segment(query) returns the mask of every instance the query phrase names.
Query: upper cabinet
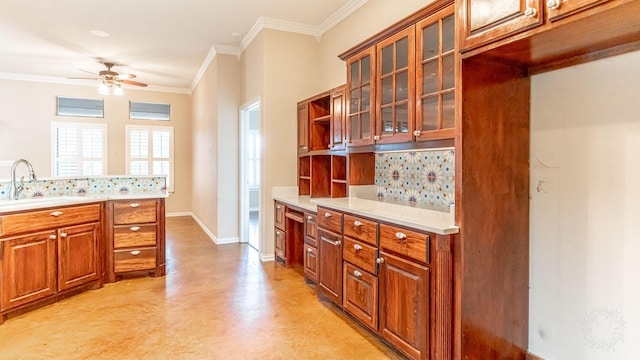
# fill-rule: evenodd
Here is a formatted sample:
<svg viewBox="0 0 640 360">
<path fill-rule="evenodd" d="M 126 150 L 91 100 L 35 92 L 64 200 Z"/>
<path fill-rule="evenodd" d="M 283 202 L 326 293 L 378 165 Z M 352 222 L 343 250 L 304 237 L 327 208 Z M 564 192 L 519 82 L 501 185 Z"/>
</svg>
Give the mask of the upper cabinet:
<svg viewBox="0 0 640 360">
<path fill-rule="evenodd" d="M 413 133 L 417 140 L 426 140 L 450 138 L 454 138 L 455 116 L 456 69 L 458 62 L 458 56 L 455 45 L 455 20 L 453 7 L 449 7 L 420 22 L 416 26 L 416 57 L 417 55 L 416 74 L 417 82 L 416 86 L 417 98 L 415 132 Z"/>
<path fill-rule="evenodd" d="M 602 3 L 608 2 L 611 0 L 548 0 L 546 3 L 548 13 L 548 17 L 550 21 L 554 21 L 588 8 Z"/>
<path fill-rule="evenodd" d="M 308 107 L 308 103 L 305 101 L 298 103 L 297 109 L 298 131 L 298 153 L 304 153 L 308 152 L 309 138 L 309 128 Z"/>
<path fill-rule="evenodd" d="M 331 150 L 345 150 L 346 135 L 345 114 L 345 87 L 343 86 L 332 91 L 330 97 L 331 108 L 330 129 L 330 142 L 329 146 Z"/>
<path fill-rule="evenodd" d="M 344 86 L 339 87 L 322 93 L 311 98 L 298 103 L 298 154 L 304 154 L 310 151 L 314 152 L 330 150 L 343 150 L 345 145 L 344 113 Z"/>
<path fill-rule="evenodd" d="M 375 92 L 375 47 L 371 47 L 352 56 L 346 60 L 347 68 L 347 142 L 349 146 L 356 146 L 373 144 L 374 140 L 373 138 L 375 130 L 374 119 L 374 107 L 372 106 Z"/>
<path fill-rule="evenodd" d="M 496 39 L 502 38 L 539 25 L 543 24 L 543 0 L 463 0 L 458 2 L 465 20 L 462 24 L 462 28 L 464 33 L 464 43 L 463 48 L 472 48 L 487 43 Z"/>
<path fill-rule="evenodd" d="M 438 2 L 389 28 L 341 55 L 347 66 L 347 130 L 348 146 L 410 142 L 417 140 L 453 139 L 455 123 L 455 80 L 458 61 L 455 44 L 454 7 L 451 2 Z"/>
</svg>

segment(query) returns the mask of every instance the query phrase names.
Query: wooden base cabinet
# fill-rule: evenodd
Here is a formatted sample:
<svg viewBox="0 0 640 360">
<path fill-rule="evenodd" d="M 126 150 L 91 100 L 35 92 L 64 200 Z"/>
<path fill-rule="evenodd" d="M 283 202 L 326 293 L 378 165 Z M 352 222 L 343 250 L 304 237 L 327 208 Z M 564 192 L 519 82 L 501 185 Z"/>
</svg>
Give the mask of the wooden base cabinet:
<svg viewBox="0 0 640 360">
<path fill-rule="evenodd" d="M 344 288 L 343 295 L 343 308 L 361 322 L 372 330 L 377 331 L 378 327 L 378 278 L 364 270 L 345 262 L 344 264 L 343 279 Z"/>
<path fill-rule="evenodd" d="M 381 251 L 380 256 L 382 260 L 379 276 L 380 335 L 386 340 L 406 355 L 413 359 L 429 359 L 429 269 L 424 266 Z"/>
<path fill-rule="evenodd" d="M 99 241 L 101 228 L 98 222 L 63 228 L 58 231 L 58 288 L 60 291 L 65 290 L 96 280 L 102 276 L 99 265 L 100 257 Z"/>
<path fill-rule="evenodd" d="M 339 306 L 342 306 L 342 236 L 319 228 L 318 232 L 319 238 L 320 263 L 319 270 L 319 290 L 328 298 Z"/>
</svg>

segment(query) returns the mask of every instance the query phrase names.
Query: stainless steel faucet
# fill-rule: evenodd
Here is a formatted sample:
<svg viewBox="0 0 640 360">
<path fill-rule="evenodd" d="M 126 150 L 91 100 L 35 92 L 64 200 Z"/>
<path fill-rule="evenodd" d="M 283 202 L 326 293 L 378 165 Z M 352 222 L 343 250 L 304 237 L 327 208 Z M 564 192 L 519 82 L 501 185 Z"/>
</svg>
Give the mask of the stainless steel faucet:
<svg viewBox="0 0 640 360">
<path fill-rule="evenodd" d="M 20 181 L 20 185 L 16 185 L 16 168 L 20 163 L 24 163 L 28 167 L 29 175 L 29 180 L 32 181 L 38 180 L 37 179 L 33 169 L 32 164 L 28 161 L 24 159 L 20 159 L 15 161 L 12 165 L 11 170 L 11 199 L 16 200 L 18 199 L 19 195 L 24 189 L 24 176 L 21 177 Z"/>
</svg>

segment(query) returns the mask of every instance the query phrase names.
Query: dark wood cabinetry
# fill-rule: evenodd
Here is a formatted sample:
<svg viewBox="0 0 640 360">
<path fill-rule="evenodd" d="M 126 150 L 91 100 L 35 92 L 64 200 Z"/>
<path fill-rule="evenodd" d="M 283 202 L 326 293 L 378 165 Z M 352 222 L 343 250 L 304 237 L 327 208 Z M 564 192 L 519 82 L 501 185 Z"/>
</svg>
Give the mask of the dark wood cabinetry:
<svg viewBox="0 0 640 360">
<path fill-rule="evenodd" d="M 62 228 L 57 231 L 58 243 L 58 254 L 57 258 L 58 262 L 58 289 L 62 291 L 99 279 L 102 275 L 100 271 L 100 254 L 99 241 L 101 228 L 98 222 Z"/>
<path fill-rule="evenodd" d="M 297 112 L 298 136 L 298 152 L 299 154 L 308 152 L 309 148 L 309 128 L 308 105 L 307 101 L 298 103 Z"/>
<path fill-rule="evenodd" d="M 341 213 L 333 210 L 327 209 L 319 206 L 317 211 L 318 237 L 318 248 L 320 255 L 320 262 L 318 278 L 319 289 L 325 296 L 338 305 L 342 307 L 342 234 L 343 218 Z"/>
<path fill-rule="evenodd" d="M 376 86 L 375 77 L 375 47 L 372 46 L 367 49 L 363 50 L 356 54 L 350 54 L 349 59 L 342 58 L 346 61 L 347 69 L 347 82 L 346 86 L 347 96 L 347 112 L 346 116 L 347 142 L 349 146 L 356 146 L 369 145 L 374 143 L 375 128 L 375 106 L 374 106 Z"/>
<path fill-rule="evenodd" d="M 303 213 L 305 217 L 304 224 L 304 271 L 307 278 L 313 282 L 318 282 L 318 272 L 319 268 L 317 231 L 316 216 L 315 214 L 308 212 Z"/>
<path fill-rule="evenodd" d="M 371 274 L 364 270 L 350 264 L 344 261 L 343 277 L 344 291 L 343 308 L 361 322 L 372 330 L 377 331 L 378 327 L 378 277 Z"/>
</svg>

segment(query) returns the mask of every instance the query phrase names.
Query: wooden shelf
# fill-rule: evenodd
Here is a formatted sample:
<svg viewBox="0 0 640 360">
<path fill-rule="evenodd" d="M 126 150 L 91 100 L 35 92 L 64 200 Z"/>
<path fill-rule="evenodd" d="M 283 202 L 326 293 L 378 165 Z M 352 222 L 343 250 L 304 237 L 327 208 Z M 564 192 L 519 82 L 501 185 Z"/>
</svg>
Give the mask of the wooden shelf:
<svg viewBox="0 0 640 360">
<path fill-rule="evenodd" d="M 312 118 L 312 121 L 315 123 L 321 123 L 325 124 L 325 122 L 328 126 L 330 119 L 331 115 L 327 115 L 314 118 Z"/>
</svg>

